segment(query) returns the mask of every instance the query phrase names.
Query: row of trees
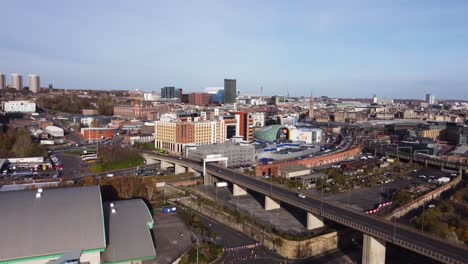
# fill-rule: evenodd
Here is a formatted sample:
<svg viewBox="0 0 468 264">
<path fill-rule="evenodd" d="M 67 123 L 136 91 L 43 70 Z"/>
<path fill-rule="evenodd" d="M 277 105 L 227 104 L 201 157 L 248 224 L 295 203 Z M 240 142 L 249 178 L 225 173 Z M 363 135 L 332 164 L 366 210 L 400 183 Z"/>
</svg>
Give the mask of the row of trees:
<svg viewBox="0 0 468 264">
<path fill-rule="evenodd" d="M 27 129 L 23 128 L 10 128 L 6 132 L 0 135 L 0 158 L 13 157 L 19 157 L 42 156 L 45 154 L 43 148 L 37 143 L 32 141 L 30 133 Z"/>
<path fill-rule="evenodd" d="M 36 98 L 39 105 L 53 111 L 65 112 L 68 113 L 79 114 L 82 109 L 91 108 L 95 108 L 94 103 L 97 107 L 98 113 L 100 115 L 113 115 L 113 103 L 111 97 L 99 97 L 98 99 L 88 98 L 84 98 L 78 97 L 74 95 L 65 95 L 57 96 L 43 95 Z"/>
<path fill-rule="evenodd" d="M 157 177 L 155 176 L 140 177 L 134 176 L 121 176 L 113 178 L 108 178 L 96 179 L 92 177 L 86 177 L 83 182 L 82 182 L 77 185 L 88 186 L 92 186 L 96 185 L 103 186 L 112 187 L 112 190 L 116 193 L 104 194 L 113 199 L 124 198 L 122 199 L 139 198 L 144 198 L 149 201 L 153 200 L 157 192 L 157 188 L 156 185 L 157 181 Z"/>
<path fill-rule="evenodd" d="M 422 227 L 426 231 L 433 233 L 453 241 L 468 245 L 468 199 L 461 201 L 453 199 L 455 200 L 446 200 L 442 201 L 434 208 L 427 209 L 414 220 L 418 228 Z M 457 191 L 456 195 L 464 196 L 464 195 L 468 196 L 468 189 L 464 187 L 464 189 Z"/>
</svg>

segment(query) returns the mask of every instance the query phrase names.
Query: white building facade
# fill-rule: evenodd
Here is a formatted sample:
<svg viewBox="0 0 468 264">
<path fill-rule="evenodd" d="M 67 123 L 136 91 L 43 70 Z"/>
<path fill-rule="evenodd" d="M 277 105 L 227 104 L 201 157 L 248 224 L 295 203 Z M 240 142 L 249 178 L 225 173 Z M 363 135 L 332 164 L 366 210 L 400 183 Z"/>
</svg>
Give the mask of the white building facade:
<svg viewBox="0 0 468 264">
<path fill-rule="evenodd" d="M 2 102 L 2 108 L 4 112 L 9 113 L 34 113 L 36 110 L 36 103 L 27 101 L 8 101 L 6 102 Z"/>
</svg>

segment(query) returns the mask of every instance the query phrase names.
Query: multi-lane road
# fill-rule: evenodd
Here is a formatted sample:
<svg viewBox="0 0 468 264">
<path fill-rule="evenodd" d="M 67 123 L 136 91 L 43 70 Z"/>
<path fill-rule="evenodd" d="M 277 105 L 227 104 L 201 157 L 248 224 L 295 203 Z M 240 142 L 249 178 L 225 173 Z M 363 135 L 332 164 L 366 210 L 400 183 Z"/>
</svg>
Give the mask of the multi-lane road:
<svg viewBox="0 0 468 264">
<path fill-rule="evenodd" d="M 268 183 L 214 164 L 208 164 L 206 167 L 208 173 L 224 180 L 231 182 L 289 204 L 336 222 L 360 231 L 367 234 L 437 260 L 447 263 L 468 263 L 468 248 L 463 246 L 452 243 L 434 236 L 423 233 L 418 230 L 389 221 L 361 213 L 330 201 L 323 200 L 317 197 L 311 197 L 301 198 L 294 192 Z M 201 167 L 198 161 L 168 156 L 158 156 L 157 158 L 165 161 L 177 163 L 196 169 Z"/>
</svg>

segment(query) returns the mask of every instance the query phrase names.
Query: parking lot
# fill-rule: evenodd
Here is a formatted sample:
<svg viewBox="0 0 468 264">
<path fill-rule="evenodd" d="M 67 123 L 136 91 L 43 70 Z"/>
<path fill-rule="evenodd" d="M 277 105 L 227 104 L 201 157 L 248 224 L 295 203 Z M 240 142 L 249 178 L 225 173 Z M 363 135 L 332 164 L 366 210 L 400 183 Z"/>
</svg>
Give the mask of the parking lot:
<svg viewBox="0 0 468 264">
<path fill-rule="evenodd" d="M 321 196 L 326 200 L 338 202 L 345 205 L 360 211 L 364 211 L 374 209 L 378 204 L 390 201 L 391 194 L 395 189 L 408 188 L 415 191 L 424 187 L 427 191 L 431 190 L 440 186 L 436 183 L 427 183 L 431 179 L 428 177 L 434 176 L 430 178 L 451 177 L 450 173 L 444 172 L 438 169 L 428 167 L 415 172 L 414 171 L 407 175 L 405 179 L 397 180 L 388 183 L 378 184 L 377 186 L 352 190 L 335 194 L 327 193 L 322 194 L 313 188 L 303 192 L 309 195 Z M 423 179 L 421 175 L 427 176 Z"/>
<path fill-rule="evenodd" d="M 180 218 L 175 214 L 163 214 L 159 211 L 154 213 L 154 226 L 152 231 L 155 242 L 155 246 L 157 254 L 156 258 L 153 260 L 145 261 L 142 263 L 161 264 L 168 264 L 172 263 L 192 245 L 192 232 Z"/>
</svg>

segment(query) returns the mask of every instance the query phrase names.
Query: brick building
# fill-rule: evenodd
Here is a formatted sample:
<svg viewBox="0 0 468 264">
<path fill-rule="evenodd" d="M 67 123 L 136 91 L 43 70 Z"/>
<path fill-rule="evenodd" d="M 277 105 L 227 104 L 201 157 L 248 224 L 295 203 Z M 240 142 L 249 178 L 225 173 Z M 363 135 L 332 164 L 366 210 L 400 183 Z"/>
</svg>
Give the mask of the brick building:
<svg viewBox="0 0 468 264">
<path fill-rule="evenodd" d="M 212 102 L 212 94 L 206 93 L 190 93 L 189 96 L 188 102 L 192 105 L 201 105 L 199 106 L 210 105 Z"/>
<path fill-rule="evenodd" d="M 115 128 L 92 128 L 87 127 L 89 128 L 81 128 L 80 132 L 83 138 L 87 140 L 94 140 L 109 139 L 113 138 L 116 132 Z"/>
<path fill-rule="evenodd" d="M 253 140 L 253 133 L 254 127 L 253 120 L 249 112 L 236 112 L 235 114 L 238 121 L 239 133 L 239 135 L 243 137 L 244 140 L 249 141 Z"/>
</svg>

